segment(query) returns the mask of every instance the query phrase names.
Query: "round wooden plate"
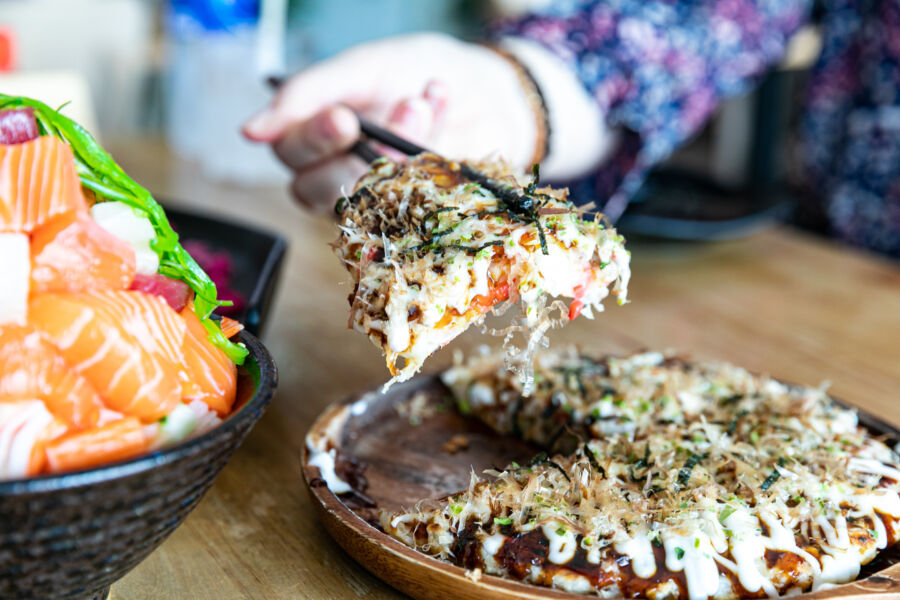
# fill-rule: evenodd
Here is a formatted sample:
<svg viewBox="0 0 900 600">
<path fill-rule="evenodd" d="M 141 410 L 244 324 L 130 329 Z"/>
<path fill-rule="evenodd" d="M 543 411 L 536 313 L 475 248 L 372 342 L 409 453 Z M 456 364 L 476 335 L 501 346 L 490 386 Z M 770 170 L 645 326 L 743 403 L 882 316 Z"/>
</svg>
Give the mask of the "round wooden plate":
<svg viewBox="0 0 900 600">
<path fill-rule="evenodd" d="M 408 507 L 425 498 L 439 498 L 467 487 L 473 470 L 476 475 L 489 468 L 499 468 L 513 461 L 526 461 L 539 451 L 532 445 L 497 434 L 479 422 L 464 417 L 454 410 L 449 392 L 435 375 L 418 377 L 392 387 L 387 393 L 367 392 L 329 406 L 311 426 L 302 458 L 304 477 L 321 520 L 329 534 L 361 565 L 391 586 L 419 600 L 507 599 L 528 600 L 547 598 L 573 600 L 585 597 L 483 574 L 478 577 L 460 567 L 413 550 L 378 529 L 378 511 Z M 802 596 L 809 599 L 828 598 L 900 597 L 900 551 L 896 546 L 865 567 L 857 581 Z M 362 474 L 369 484 L 364 495 L 352 494 L 335 495 L 320 476 L 319 468 L 308 464 L 310 445 L 327 438 L 343 458 L 359 464 L 342 464 L 343 472 Z M 860 422 L 877 434 L 900 440 L 900 432 L 871 416 L 860 412 Z M 413 405 L 419 405 L 419 411 L 411 411 Z"/>
</svg>

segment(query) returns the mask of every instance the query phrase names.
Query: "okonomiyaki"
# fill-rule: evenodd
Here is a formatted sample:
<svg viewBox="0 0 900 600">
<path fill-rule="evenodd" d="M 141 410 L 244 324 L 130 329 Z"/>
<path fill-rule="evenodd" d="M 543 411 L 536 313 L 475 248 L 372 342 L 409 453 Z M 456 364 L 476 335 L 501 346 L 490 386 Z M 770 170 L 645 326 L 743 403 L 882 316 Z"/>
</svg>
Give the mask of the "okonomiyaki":
<svg viewBox="0 0 900 600">
<path fill-rule="evenodd" d="M 533 350 L 551 325 L 603 310 L 602 302 L 612 289 L 620 304 L 626 302 L 630 258 L 622 237 L 597 216 L 586 220 L 567 198 L 567 191 L 538 186 L 537 176 L 527 185 L 520 184 L 505 166 L 493 162 L 477 165 L 483 173 L 515 192 L 515 204 L 462 177 L 459 164 L 427 153 L 402 163 L 379 159 L 357 184 L 352 194 L 338 201 L 340 235 L 333 247 L 352 276 L 354 287 L 349 296 L 350 309 L 349 326 L 367 335 L 383 351 L 394 382 L 406 380 L 419 370 L 426 358 L 496 307 L 519 302 L 523 316 L 518 328 L 530 331 L 525 350 Z M 568 307 L 546 301 L 556 297 L 572 298 Z M 549 312 L 554 308 L 563 313 L 553 322 Z"/>
<path fill-rule="evenodd" d="M 609 597 L 684 598 L 692 599 L 770 597 L 820 589 L 857 578 L 861 567 L 900 538 L 900 473 L 896 452 L 859 425 L 856 412 L 834 402 L 822 389 L 787 385 L 728 364 L 692 363 L 655 353 L 597 360 L 571 352 L 538 355 L 534 394 L 523 396 L 520 381 L 494 357 L 478 357 L 445 372 L 444 379 L 461 411 L 480 419 L 500 433 L 522 436 L 548 451 L 480 478 L 473 473 L 469 487 L 441 500 L 427 500 L 405 511 L 380 514 L 384 531 L 411 547 L 472 570 L 568 591 Z"/>
</svg>

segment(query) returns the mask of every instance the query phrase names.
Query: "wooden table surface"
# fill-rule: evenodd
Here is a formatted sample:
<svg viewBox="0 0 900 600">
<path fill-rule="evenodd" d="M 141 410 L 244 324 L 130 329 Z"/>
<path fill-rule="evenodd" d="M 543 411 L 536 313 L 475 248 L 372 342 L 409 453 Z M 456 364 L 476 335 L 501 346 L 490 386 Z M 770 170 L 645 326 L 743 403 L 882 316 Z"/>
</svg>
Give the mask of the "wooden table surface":
<svg viewBox="0 0 900 600">
<path fill-rule="evenodd" d="M 109 144 L 125 168 L 160 197 L 179 199 L 172 206 L 208 209 L 280 232 L 290 244 L 280 289 L 264 340 L 278 363 L 281 383 L 272 405 L 190 517 L 157 551 L 112 588 L 112 599 L 179 598 L 207 599 L 394 598 L 400 595 L 355 564 L 328 536 L 315 518 L 301 475 L 299 456 L 307 428 L 325 405 L 362 389 L 376 386 L 389 378 L 379 351 L 364 336 L 346 329 L 348 278 L 327 244 L 336 237 L 335 225 L 326 217 L 311 216 L 292 205 L 284 188 L 244 188 L 211 184 L 198 175 L 196 167 L 175 162 L 159 143 Z M 575 343 L 594 352 L 628 352 L 644 348 L 677 349 L 697 358 L 722 359 L 790 381 L 816 385 L 829 380 L 833 394 L 900 425 L 900 272 L 897 265 L 786 229 L 774 229 L 737 241 L 701 244 L 629 240 L 633 258 L 632 303 L 624 307 L 611 306 L 593 321 L 583 319 L 551 335 L 552 344 Z M 454 349 L 469 349 L 488 340 L 471 330 L 434 357 L 425 367 L 432 371 L 448 364 Z"/>
</svg>

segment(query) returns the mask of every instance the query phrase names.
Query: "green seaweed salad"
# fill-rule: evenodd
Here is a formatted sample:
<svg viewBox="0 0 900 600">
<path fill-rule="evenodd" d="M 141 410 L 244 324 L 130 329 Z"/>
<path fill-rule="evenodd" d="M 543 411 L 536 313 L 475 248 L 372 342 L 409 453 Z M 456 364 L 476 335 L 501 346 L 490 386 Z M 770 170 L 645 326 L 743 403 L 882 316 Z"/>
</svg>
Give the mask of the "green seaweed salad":
<svg viewBox="0 0 900 600">
<path fill-rule="evenodd" d="M 230 301 L 218 300 L 216 285 L 181 245 L 162 208 L 148 191 L 129 176 L 82 126 L 38 100 L 0 94 L 0 110 L 32 108 L 41 135 L 53 135 L 65 141 L 73 151 L 78 175 L 83 186 L 94 193 L 98 201 L 111 200 L 120 201 L 136 209 L 146 216 L 154 227 L 156 236 L 150 245 L 160 259 L 159 273 L 184 282 L 195 292 L 194 309 L 207 331 L 210 341 L 225 352 L 234 363 L 241 365 L 248 353 L 243 345 L 232 342 L 224 336 L 218 323 L 209 317 L 217 307 L 231 305 Z"/>
</svg>

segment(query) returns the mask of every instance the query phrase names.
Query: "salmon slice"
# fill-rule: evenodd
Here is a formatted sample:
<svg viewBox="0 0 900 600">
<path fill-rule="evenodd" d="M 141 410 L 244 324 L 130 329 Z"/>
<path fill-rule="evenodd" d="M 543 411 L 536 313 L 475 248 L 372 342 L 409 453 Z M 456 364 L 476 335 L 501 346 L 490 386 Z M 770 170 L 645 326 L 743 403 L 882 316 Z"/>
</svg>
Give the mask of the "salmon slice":
<svg viewBox="0 0 900 600">
<path fill-rule="evenodd" d="M 18 145 L 0 145 L 0 232 L 30 233 L 35 229 L 55 217 L 73 212 L 86 212 L 87 208 L 71 149 L 65 142 L 54 136 L 44 136 Z"/>
<path fill-rule="evenodd" d="M 0 328 L 0 396 L 34 397 L 42 400 L 51 413 L 72 428 L 81 429 L 96 427 L 103 407 L 101 397 L 87 380 L 72 369 L 54 346 L 42 338 L 39 332 L 32 327 L 10 325 Z"/>
<path fill-rule="evenodd" d="M 46 446 L 48 442 L 64 434 L 67 429 L 65 424 L 51 414 L 41 400 L 33 398 L 23 398 L 11 396 L 0 396 L 0 479 L 14 479 L 35 476 L 44 471 L 46 464 Z"/>
<path fill-rule="evenodd" d="M 120 323 L 125 332 L 136 338 L 143 348 L 164 360 L 170 361 L 182 365 L 184 340 L 187 334 L 187 324 L 163 297 L 134 290 L 126 291 L 103 290 L 84 295 L 89 298 L 92 307 Z"/>
<path fill-rule="evenodd" d="M 47 293 L 33 297 L 29 305 L 29 321 L 55 345 L 68 364 L 92 384 L 109 408 L 124 414 L 137 417 L 146 422 L 153 422 L 170 412 L 180 402 L 181 388 L 179 374 L 183 357 L 184 321 L 162 301 L 138 292 L 106 291 L 80 294 Z M 161 310 L 160 305 L 172 315 Z"/>
<path fill-rule="evenodd" d="M 105 230 L 85 213 L 70 213 L 53 220 L 35 229 L 31 239 L 32 268 L 31 273 L 31 293 L 54 292 L 78 292 L 103 289 L 128 289 L 134 280 L 136 267 L 135 253 L 131 245 Z"/>
<path fill-rule="evenodd" d="M 223 334 L 226 338 L 230 338 L 237 334 L 244 329 L 243 324 L 237 321 L 224 316 L 221 317 L 220 327 Z"/>
<path fill-rule="evenodd" d="M 183 397 L 186 402 L 200 400 L 221 416 L 228 415 L 233 405 L 236 394 L 236 367 L 224 352 L 213 345 L 208 339 L 206 330 L 196 315 L 192 304 L 188 304 L 180 313 L 187 326 L 188 333 L 184 342 L 184 362 L 185 370 L 182 374 Z"/>
<path fill-rule="evenodd" d="M 134 457 L 147 451 L 150 442 L 144 433 L 144 427 L 139 419 L 132 417 L 127 417 L 90 430 L 68 434 L 49 442 L 45 449 L 47 465 L 50 472 L 70 471 L 90 468 L 109 463 Z"/>
</svg>

